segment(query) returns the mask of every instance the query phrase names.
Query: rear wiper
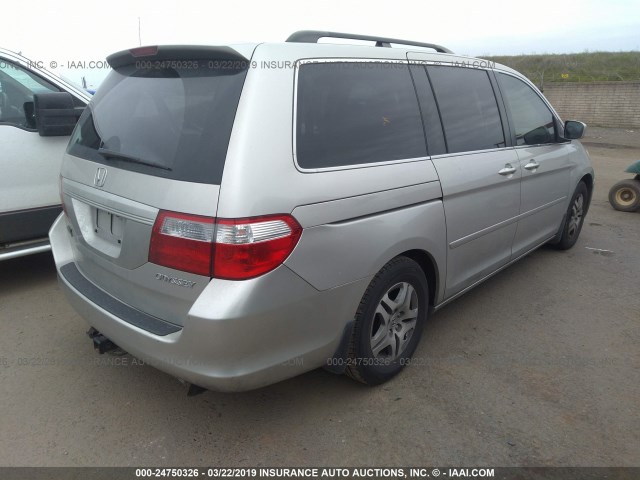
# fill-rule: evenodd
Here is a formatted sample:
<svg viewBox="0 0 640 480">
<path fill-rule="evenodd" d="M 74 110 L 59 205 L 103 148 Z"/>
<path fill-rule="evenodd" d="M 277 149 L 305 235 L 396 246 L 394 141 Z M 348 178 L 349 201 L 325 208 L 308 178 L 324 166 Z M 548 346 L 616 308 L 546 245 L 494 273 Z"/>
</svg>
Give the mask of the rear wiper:
<svg viewBox="0 0 640 480">
<path fill-rule="evenodd" d="M 164 165 L 135 157 L 131 156 L 118 152 L 103 148 L 99 148 L 97 152 L 106 159 L 112 158 L 129 162 L 148 166 L 165 170 L 171 171 L 172 169 Z"/>
</svg>

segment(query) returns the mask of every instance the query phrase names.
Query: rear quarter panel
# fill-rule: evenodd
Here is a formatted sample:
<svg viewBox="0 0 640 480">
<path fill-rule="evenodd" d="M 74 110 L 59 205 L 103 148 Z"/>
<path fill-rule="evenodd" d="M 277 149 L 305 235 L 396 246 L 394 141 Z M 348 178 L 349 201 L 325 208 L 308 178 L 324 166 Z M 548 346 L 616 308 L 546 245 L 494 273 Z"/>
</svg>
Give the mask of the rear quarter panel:
<svg viewBox="0 0 640 480">
<path fill-rule="evenodd" d="M 326 290 L 374 275 L 385 263 L 406 250 L 418 249 L 427 251 L 437 262 L 440 272 L 445 270 L 446 229 L 441 201 L 442 194 L 435 168 L 429 159 L 347 169 L 303 173 L 294 162 L 293 141 L 295 66 L 296 59 L 307 58 L 297 45 L 263 46 L 257 47 L 252 61 L 254 65 L 246 79 L 231 138 L 221 186 L 218 213 L 219 217 L 235 218 L 280 213 L 292 213 L 305 228 L 301 240 L 285 264 L 317 289 Z M 349 49 L 326 46 L 315 51 L 318 58 L 337 57 L 354 58 Z M 388 52 L 394 49 L 371 49 L 372 54 L 403 57 L 403 52 Z M 265 62 L 278 68 L 264 68 Z"/>
</svg>

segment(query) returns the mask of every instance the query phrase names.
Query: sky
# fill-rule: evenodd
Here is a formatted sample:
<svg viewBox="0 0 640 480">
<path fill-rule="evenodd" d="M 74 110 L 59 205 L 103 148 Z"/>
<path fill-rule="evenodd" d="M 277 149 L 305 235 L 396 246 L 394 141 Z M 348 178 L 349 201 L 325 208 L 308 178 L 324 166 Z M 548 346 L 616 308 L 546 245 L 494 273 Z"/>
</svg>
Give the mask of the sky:
<svg viewBox="0 0 640 480">
<path fill-rule="evenodd" d="M 140 45 L 171 44 L 218 44 L 284 41 L 293 31 L 310 29 L 375 35 L 441 44 L 458 53 L 474 56 L 640 50 L 640 0 L 535 1 L 529 2 L 486 0 L 427 1 L 401 0 L 328 0 L 311 2 L 283 0 L 256 1 L 182 0 L 178 2 L 135 0 L 80 1 L 76 0 L 33 0 L 25 4 L 13 0 L 3 5 L 0 47 L 21 53 L 30 59 L 41 62 L 53 72 L 79 83 L 83 75 L 90 84 L 98 84 L 108 71 L 102 64 L 109 53 Z"/>
</svg>

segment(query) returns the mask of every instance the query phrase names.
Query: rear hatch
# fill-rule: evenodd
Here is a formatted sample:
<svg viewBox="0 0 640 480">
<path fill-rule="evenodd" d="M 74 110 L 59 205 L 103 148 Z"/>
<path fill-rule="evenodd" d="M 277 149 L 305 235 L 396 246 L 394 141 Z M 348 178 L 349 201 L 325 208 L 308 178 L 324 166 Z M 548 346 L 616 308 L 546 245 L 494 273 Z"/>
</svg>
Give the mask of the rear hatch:
<svg viewBox="0 0 640 480">
<path fill-rule="evenodd" d="M 64 208 L 70 221 L 76 266 L 84 276 L 98 287 L 127 305 L 168 322 L 182 325 L 189 309 L 208 282 L 210 276 L 207 268 L 188 268 L 189 257 L 197 258 L 204 244 L 211 241 L 212 229 L 210 225 L 216 215 L 219 190 L 228 144 L 252 49 L 247 47 L 244 55 L 229 47 L 161 47 L 140 48 L 115 54 L 107 58 L 113 69 L 99 89 L 80 119 L 69 144 L 62 170 L 61 189 Z M 156 255 L 173 254 L 177 260 L 161 265 L 150 261 L 153 234 L 162 229 L 168 241 L 156 248 Z M 171 235 L 176 233 L 191 240 L 180 252 L 171 252 Z M 180 212 L 160 225 L 156 223 L 162 211 Z"/>
</svg>

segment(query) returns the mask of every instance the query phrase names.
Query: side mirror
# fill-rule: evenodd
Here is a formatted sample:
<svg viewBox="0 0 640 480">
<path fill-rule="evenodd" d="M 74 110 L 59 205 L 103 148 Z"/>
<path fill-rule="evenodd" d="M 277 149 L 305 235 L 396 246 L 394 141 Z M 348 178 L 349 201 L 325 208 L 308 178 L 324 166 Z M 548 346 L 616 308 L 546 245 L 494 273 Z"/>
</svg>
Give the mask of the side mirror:
<svg viewBox="0 0 640 480">
<path fill-rule="evenodd" d="M 65 136 L 71 134 L 79 117 L 78 113 L 75 108 L 72 95 L 66 92 L 50 93 L 34 94 L 34 103 L 35 125 L 40 136 Z"/>
<path fill-rule="evenodd" d="M 582 122 L 569 120 L 565 122 L 564 127 L 564 138 L 571 140 L 576 139 L 580 139 L 584 136 L 586 129 L 586 124 Z"/>
</svg>

